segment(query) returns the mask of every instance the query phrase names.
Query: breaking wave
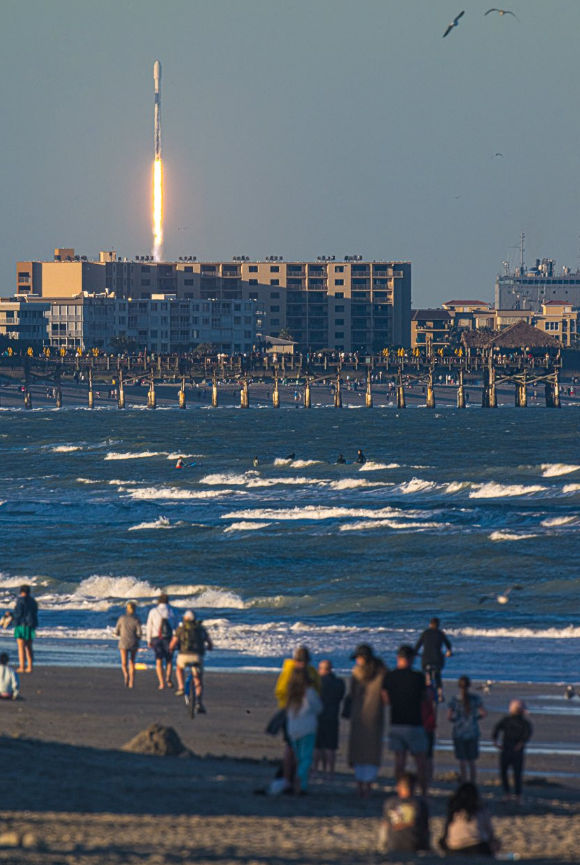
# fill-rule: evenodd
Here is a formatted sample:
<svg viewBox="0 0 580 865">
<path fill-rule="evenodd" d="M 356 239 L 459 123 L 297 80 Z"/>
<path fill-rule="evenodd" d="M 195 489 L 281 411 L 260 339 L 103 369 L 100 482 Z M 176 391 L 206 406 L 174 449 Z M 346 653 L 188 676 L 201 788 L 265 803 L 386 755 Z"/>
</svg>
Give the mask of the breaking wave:
<svg viewBox="0 0 580 865">
<path fill-rule="evenodd" d="M 127 531 L 132 531 L 156 529 L 166 529 L 173 528 L 172 523 L 171 525 L 170 520 L 162 516 L 160 516 L 156 521 L 148 522 L 143 522 L 137 525 L 130 527 Z"/>
<path fill-rule="evenodd" d="M 162 452 L 144 451 L 142 452 L 127 452 L 123 453 L 117 452 L 108 452 L 103 459 L 107 461 L 112 460 L 120 460 L 141 459 L 162 456 L 168 456 L 167 452 Z"/>
<path fill-rule="evenodd" d="M 386 470 L 400 468 L 400 464 L 396 463 L 385 464 L 378 462 L 368 461 L 363 465 L 361 466 L 359 471 L 369 471 Z"/>
<path fill-rule="evenodd" d="M 575 522 L 577 518 L 574 516 L 564 516 L 560 517 L 553 517 L 545 519 L 540 524 L 545 527 L 554 527 L 563 526 Z"/>
<path fill-rule="evenodd" d="M 495 531 L 488 537 L 493 541 L 514 541 L 530 539 L 537 537 L 537 534 L 525 534 L 523 533 L 519 534 L 507 531 Z"/>
<path fill-rule="evenodd" d="M 230 494 L 234 494 L 236 491 L 227 489 L 218 491 L 202 491 L 186 490 L 174 487 L 166 488 L 148 487 L 148 488 L 128 490 L 125 488 L 121 488 L 122 491 L 127 493 L 132 499 L 139 500 L 183 500 L 210 499 L 222 497 Z"/>
<path fill-rule="evenodd" d="M 62 446 L 53 447 L 49 450 L 54 453 L 65 453 L 78 451 L 83 449 L 79 446 L 60 445 Z"/>
<path fill-rule="evenodd" d="M 556 477 L 578 471 L 580 470 L 580 465 L 571 465 L 559 463 L 555 463 L 553 464 L 545 464 L 541 465 L 542 472 L 542 476 L 547 478 L 550 477 Z"/>
<path fill-rule="evenodd" d="M 525 496 L 544 491 L 548 488 L 544 486 L 538 485 L 522 485 L 518 484 L 512 485 L 506 485 L 495 482 L 489 482 L 480 485 L 478 489 L 472 490 L 469 494 L 469 498 L 495 498 Z"/>
<path fill-rule="evenodd" d="M 239 522 L 235 522 L 224 529 L 224 532 L 250 531 L 265 528 L 272 524 L 268 522 L 261 522 L 241 521 Z"/>
</svg>

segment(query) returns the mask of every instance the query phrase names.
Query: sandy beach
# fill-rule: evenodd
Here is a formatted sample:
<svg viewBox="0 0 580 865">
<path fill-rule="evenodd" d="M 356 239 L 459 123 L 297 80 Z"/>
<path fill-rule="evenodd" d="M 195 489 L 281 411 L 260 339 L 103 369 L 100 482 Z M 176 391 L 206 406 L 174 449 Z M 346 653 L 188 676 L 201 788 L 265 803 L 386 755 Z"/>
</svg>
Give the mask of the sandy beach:
<svg viewBox="0 0 580 865">
<path fill-rule="evenodd" d="M 274 676 L 208 672 L 207 716 L 189 720 L 182 701 L 171 691 L 157 691 L 153 671 L 140 672 L 134 692 L 123 689 L 120 672 L 112 670 L 38 667 L 32 676 L 23 676 L 21 700 L 0 705 L 0 724 L 4 782 L 0 787 L 0 862 L 39 863 L 181 863 L 297 863 L 368 863 L 382 860 L 376 850 L 378 822 L 384 795 L 392 789 L 392 760 L 386 750 L 379 789 L 367 804 L 355 800 L 351 773 L 344 761 L 345 725 L 335 784 L 315 778 L 310 796 L 296 801 L 291 796 L 277 799 L 255 794 L 273 778 L 282 742 L 264 735 L 263 729 L 274 709 L 272 694 Z M 484 745 L 496 718 L 513 694 L 527 698 L 536 731 L 528 759 L 526 799 L 522 808 L 501 802 L 493 753 L 482 754 L 480 781 L 505 850 L 533 862 L 578 861 L 577 840 L 580 830 L 580 764 L 575 733 L 579 708 L 564 700 L 562 688 L 551 686 L 515 686 L 495 685 L 485 699 L 491 715 L 482 728 Z M 154 757 L 120 751 L 124 744 L 155 721 L 174 728 L 191 754 L 179 757 Z M 434 840 L 440 833 L 447 795 L 453 788 L 454 759 L 448 748 L 449 725 L 441 718 L 438 735 L 443 748 L 436 756 L 435 781 L 430 802 Z M 19 841 L 27 846 L 16 848 L 8 845 Z"/>
</svg>

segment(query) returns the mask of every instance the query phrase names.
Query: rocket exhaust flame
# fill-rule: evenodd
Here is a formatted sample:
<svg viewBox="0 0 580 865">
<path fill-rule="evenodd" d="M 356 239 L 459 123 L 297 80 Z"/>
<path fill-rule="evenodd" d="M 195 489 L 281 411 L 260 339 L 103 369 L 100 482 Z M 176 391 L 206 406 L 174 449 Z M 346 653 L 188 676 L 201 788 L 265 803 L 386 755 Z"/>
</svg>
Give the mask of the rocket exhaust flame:
<svg viewBox="0 0 580 865">
<path fill-rule="evenodd" d="M 156 158 L 154 162 L 153 171 L 153 252 L 154 260 L 158 261 L 162 260 L 163 248 L 163 177 L 162 162 L 161 158 Z"/>
<path fill-rule="evenodd" d="M 155 261 L 162 261 L 163 253 L 163 174 L 161 152 L 161 63 L 157 60 L 154 65 L 154 154 L 153 177 L 153 256 Z"/>
</svg>

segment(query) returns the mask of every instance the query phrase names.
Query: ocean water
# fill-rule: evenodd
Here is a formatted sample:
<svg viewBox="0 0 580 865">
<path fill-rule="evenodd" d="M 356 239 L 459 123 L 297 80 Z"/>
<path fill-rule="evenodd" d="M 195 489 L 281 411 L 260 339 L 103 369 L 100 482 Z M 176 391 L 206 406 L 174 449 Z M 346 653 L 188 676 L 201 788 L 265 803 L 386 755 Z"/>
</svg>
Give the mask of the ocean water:
<svg viewBox="0 0 580 865">
<path fill-rule="evenodd" d="M 127 600 L 136 599 L 143 618 L 160 588 L 167 589 L 176 607 L 196 609 L 217 642 L 209 666 L 233 669 L 274 669 L 298 643 L 307 643 L 315 657 L 332 656 L 338 669 L 348 669 L 350 652 L 360 642 L 369 642 L 390 662 L 399 643 L 414 640 L 433 615 L 439 615 L 456 649 L 446 668 L 447 675 L 520 681 L 579 682 L 580 480 L 579 413 L 572 408 L 483 411 L 475 407 L 466 411 L 290 409 L 114 410 L 0 410 L 0 610 L 13 605 L 19 584 L 31 582 L 42 612 L 37 644 L 38 663 L 117 664 L 113 627 Z M 360 446 L 369 460 L 363 467 L 352 463 Z M 0 647 L 12 646 L 11 632 L 1 632 Z M 174 468 L 177 456 L 184 455 L 188 467 L 180 472 Z M 503 605 L 495 598 L 516 583 Z M 334 465 L 341 451 L 350 463 Z M 145 649 L 140 659 L 150 663 L 150 653 Z"/>
</svg>

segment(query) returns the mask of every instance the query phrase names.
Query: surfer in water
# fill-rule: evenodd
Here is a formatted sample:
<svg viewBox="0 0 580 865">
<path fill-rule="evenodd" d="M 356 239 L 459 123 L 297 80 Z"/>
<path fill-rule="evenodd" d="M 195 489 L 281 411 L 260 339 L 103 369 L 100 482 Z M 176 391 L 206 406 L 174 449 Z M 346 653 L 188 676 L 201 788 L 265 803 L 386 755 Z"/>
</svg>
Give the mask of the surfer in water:
<svg viewBox="0 0 580 865">
<path fill-rule="evenodd" d="M 184 462 L 182 457 L 180 456 L 177 461 L 176 465 L 175 466 L 176 469 L 183 469 L 184 467 Z"/>
<path fill-rule="evenodd" d="M 336 461 L 336 464 L 346 464 L 346 460 L 343 455 L 344 454 L 339 454 L 339 455 Z"/>
<path fill-rule="evenodd" d="M 256 468 L 259 466 L 259 460 L 258 456 L 255 456 L 253 459 L 253 467 Z"/>
<path fill-rule="evenodd" d="M 355 462 L 358 464 L 364 465 L 367 461 L 361 449 L 359 449 L 357 453 L 357 458 Z"/>
</svg>

